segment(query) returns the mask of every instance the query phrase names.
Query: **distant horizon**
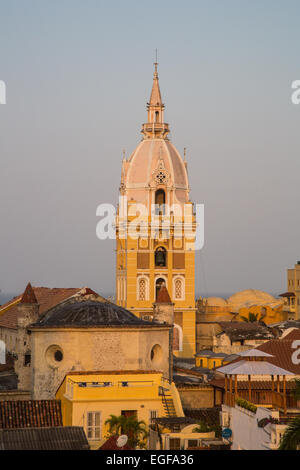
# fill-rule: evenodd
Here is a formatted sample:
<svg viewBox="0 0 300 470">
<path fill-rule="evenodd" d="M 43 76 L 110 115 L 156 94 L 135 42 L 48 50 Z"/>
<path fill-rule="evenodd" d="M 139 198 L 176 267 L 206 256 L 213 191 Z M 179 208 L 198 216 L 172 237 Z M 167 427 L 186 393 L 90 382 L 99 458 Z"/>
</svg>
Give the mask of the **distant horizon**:
<svg viewBox="0 0 300 470">
<path fill-rule="evenodd" d="M 200 293 L 196 293 L 195 297 L 195 301 L 201 297 L 203 298 L 214 297 L 220 298 L 227 299 L 233 295 L 241 291 L 236 291 L 238 292 L 228 293 L 208 293 L 208 295 L 204 295 Z M 17 293 L 7 293 L 1 292 L 0 295 L 0 307 L 14 298 L 19 297 L 22 293 L 23 292 Z M 100 292 L 96 292 L 100 295 L 106 298 L 114 298 L 115 300 L 115 293 Z M 280 294 L 273 293 L 271 292 L 267 292 L 271 295 L 276 298 L 278 298 Z M 48 286 L 44 286 L 42 287 L 46 287 Z"/>
<path fill-rule="evenodd" d="M 150 5 L 139 1 L 70 0 L 47 2 L 32 0 L 21 2 L 1 0 L 0 41 L 2 46 L 0 80 L 6 83 L 6 105 L 0 105 L 0 147 L 1 163 L 0 208 L 1 233 L 0 242 L 0 288 L 6 293 L 21 291 L 29 280 L 36 285 L 88 285 L 96 291 L 110 292 L 115 281 L 115 241 L 99 241 L 95 234 L 98 218 L 95 211 L 100 204 L 118 204 L 123 152 L 128 159 L 141 140 L 140 129 L 146 118 L 146 107 L 151 91 L 156 47 L 158 52 L 160 86 L 172 142 L 183 157 L 185 147 L 192 202 L 205 205 L 205 244 L 203 250 L 196 252 L 195 292 L 237 292 L 252 286 L 263 291 L 281 293 L 286 289 L 286 270 L 293 267 L 300 257 L 299 177 L 300 169 L 299 119 L 300 106 L 292 103 L 292 82 L 299 80 L 300 0 L 226 1 L 190 0 L 186 6 L 179 0 L 152 1 Z"/>
</svg>

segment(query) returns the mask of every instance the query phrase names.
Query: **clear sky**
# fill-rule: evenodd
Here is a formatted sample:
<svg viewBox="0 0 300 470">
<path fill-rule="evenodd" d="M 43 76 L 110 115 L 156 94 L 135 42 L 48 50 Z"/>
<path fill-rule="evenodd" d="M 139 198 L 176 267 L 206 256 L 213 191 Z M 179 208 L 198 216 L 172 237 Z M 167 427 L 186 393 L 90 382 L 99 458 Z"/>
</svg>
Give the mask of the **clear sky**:
<svg viewBox="0 0 300 470">
<path fill-rule="evenodd" d="M 0 203 L 0 288 L 4 293 L 21 291 L 29 280 L 35 285 L 58 287 L 79 287 L 87 285 L 104 294 L 114 292 L 115 261 L 114 242 L 100 242 L 96 237 L 96 207 L 101 203 L 117 203 L 123 147 L 128 157 L 140 140 L 140 128 L 146 117 L 146 103 L 150 95 L 155 47 L 159 49 L 160 83 L 173 142 L 181 153 L 187 147 L 192 200 L 206 207 L 205 248 L 197 257 L 197 292 L 203 295 L 229 293 L 248 288 L 258 288 L 277 294 L 286 289 L 286 269 L 300 259 L 300 228 L 299 211 L 300 173 L 299 140 L 300 107 L 291 103 L 291 82 L 300 78 L 300 2 L 296 0 L 166 0 L 162 1 L 126 0 L 0 0 L 0 78 L 7 84 L 7 105 L 0 105 L 0 150 L 1 166 Z"/>
</svg>

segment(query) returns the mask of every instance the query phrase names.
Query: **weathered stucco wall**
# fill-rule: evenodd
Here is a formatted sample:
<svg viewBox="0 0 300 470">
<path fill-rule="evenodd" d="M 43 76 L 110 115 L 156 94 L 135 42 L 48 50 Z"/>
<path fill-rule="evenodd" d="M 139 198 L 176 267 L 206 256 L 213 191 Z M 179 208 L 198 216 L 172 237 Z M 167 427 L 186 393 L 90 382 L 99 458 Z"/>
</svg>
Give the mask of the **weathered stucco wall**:
<svg viewBox="0 0 300 470">
<path fill-rule="evenodd" d="M 214 391 L 213 387 L 207 387 L 199 388 L 195 389 L 191 388 L 178 388 L 183 408 L 186 409 L 214 408 Z"/>
<path fill-rule="evenodd" d="M 125 329 L 115 328 L 111 329 L 59 330 L 32 330 L 32 387 L 34 399 L 47 399 L 54 398 L 57 390 L 65 375 L 70 371 L 133 370 L 155 370 L 163 372 L 165 377 L 169 377 L 169 329 Z M 61 362 L 55 362 L 54 357 L 55 345 L 62 352 L 63 358 Z"/>
</svg>

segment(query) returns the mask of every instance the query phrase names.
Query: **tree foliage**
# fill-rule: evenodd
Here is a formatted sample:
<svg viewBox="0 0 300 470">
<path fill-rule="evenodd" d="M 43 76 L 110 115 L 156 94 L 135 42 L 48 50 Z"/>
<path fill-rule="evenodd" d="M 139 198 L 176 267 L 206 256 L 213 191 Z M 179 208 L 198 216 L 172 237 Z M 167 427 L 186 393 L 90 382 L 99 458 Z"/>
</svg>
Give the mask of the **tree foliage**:
<svg viewBox="0 0 300 470">
<path fill-rule="evenodd" d="M 123 434 L 128 436 L 128 442 L 129 446 L 135 448 L 138 446 L 142 448 L 145 447 L 145 441 L 148 435 L 145 422 L 137 420 L 136 416 L 130 416 L 128 417 L 121 415 L 122 416 L 110 415 L 110 418 L 105 421 L 105 424 L 108 425 L 108 435 L 119 435 Z"/>
</svg>

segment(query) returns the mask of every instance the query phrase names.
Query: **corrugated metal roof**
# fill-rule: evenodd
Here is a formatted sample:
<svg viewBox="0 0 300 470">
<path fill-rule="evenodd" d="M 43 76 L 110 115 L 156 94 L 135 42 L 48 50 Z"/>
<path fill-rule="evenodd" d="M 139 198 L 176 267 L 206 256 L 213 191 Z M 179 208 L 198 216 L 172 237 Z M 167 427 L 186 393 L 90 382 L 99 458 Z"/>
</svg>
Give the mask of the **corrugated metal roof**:
<svg viewBox="0 0 300 470">
<path fill-rule="evenodd" d="M 229 375 L 263 375 L 269 376 L 274 375 L 294 375 L 294 373 L 288 371 L 268 362 L 262 361 L 247 361 L 243 360 L 238 362 L 234 362 L 222 367 L 217 369 L 218 372 Z"/>
<path fill-rule="evenodd" d="M 89 450 L 89 445 L 85 434 L 83 428 L 79 427 L 57 427 L 53 428 L 40 428 L 18 429 L 0 430 L 0 450 Z"/>
<path fill-rule="evenodd" d="M 273 355 L 266 353 L 257 349 L 249 349 L 251 350 L 244 351 L 237 354 L 238 356 L 245 357 L 274 357 Z"/>
</svg>

